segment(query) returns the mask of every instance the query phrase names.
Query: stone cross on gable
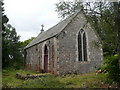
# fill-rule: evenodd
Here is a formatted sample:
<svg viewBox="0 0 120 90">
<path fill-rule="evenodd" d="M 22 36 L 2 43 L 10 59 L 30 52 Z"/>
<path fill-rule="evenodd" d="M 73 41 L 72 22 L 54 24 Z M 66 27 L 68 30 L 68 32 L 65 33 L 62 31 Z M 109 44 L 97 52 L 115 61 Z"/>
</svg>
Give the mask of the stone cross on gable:
<svg viewBox="0 0 120 90">
<path fill-rule="evenodd" d="M 43 23 L 41 26 L 42 27 L 41 32 L 45 31 L 44 30 L 43 27 L 44 27 Z"/>
<path fill-rule="evenodd" d="M 44 25 L 42 24 L 41 26 L 43 30 Z"/>
</svg>

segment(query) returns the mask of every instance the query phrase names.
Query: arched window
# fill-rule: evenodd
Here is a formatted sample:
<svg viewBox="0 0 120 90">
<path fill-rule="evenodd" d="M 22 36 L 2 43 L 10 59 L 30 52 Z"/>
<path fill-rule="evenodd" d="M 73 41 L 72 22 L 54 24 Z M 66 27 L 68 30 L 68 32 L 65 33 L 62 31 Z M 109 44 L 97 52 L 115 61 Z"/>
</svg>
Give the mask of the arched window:
<svg viewBox="0 0 120 90">
<path fill-rule="evenodd" d="M 84 57 L 84 61 L 87 61 L 87 51 L 86 38 L 86 34 L 84 32 L 83 37 L 83 49 Z"/>
<path fill-rule="evenodd" d="M 87 48 L 86 35 L 83 29 L 82 28 L 79 32 L 78 37 L 78 61 L 87 61 Z"/>
<path fill-rule="evenodd" d="M 44 51 L 44 71 L 47 72 L 48 72 L 48 49 L 46 45 L 45 44 Z"/>
<path fill-rule="evenodd" d="M 79 56 L 78 60 L 81 61 L 82 61 L 82 49 L 81 36 L 81 32 L 79 32 L 78 37 L 78 58 Z"/>
</svg>

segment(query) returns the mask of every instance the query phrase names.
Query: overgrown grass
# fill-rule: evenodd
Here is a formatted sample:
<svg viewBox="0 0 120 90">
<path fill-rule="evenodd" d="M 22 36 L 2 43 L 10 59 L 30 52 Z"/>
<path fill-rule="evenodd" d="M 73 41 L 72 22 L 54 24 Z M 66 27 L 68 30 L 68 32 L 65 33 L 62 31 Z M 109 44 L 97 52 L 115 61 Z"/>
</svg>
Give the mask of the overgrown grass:
<svg viewBox="0 0 120 90">
<path fill-rule="evenodd" d="M 16 78 L 16 73 L 18 72 L 24 74 L 29 74 L 27 73 L 31 74 L 35 73 L 33 72 L 21 70 L 15 70 L 11 69 L 13 70 L 3 70 L 2 75 L 2 81 L 3 87 L 14 87 L 12 88 L 16 87 L 22 83 L 23 83 L 23 80 L 20 80 Z"/>
<path fill-rule="evenodd" d="M 2 81 L 3 79 L 2 85 L 3 83 L 3 88 L 8 88 L 6 87 L 13 88 L 17 88 L 15 87 L 20 88 L 105 88 L 109 86 L 110 85 L 106 84 L 106 74 L 100 74 L 96 75 L 95 72 L 88 73 L 86 74 L 77 75 L 71 74 L 73 75 L 59 76 L 55 76 L 47 73 L 47 76 L 45 77 L 43 77 L 35 79 L 21 80 L 16 78 L 16 76 L 15 76 L 17 72 L 21 73 L 22 74 L 37 74 L 37 73 L 29 71 L 21 70 L 3 70 L 3 77 Z"/>
</svg>

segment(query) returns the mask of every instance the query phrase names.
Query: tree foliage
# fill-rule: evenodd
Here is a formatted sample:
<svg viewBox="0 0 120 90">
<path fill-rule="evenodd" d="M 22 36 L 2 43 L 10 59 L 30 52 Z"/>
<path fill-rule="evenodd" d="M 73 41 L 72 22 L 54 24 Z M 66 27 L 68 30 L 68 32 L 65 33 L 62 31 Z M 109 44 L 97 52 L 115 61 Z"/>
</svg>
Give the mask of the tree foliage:
<svg viewBox="0 0 120 90">
<path fill-rule="evenodd" d="M 114 81 L 120 82 L 120 70 L 119 70 L 119 64 L 118 64 L 118 55 L 110 56 L 111 55 L 107 56 L 104 58 L 104 66 L 101 68 L 104 71 L 104 73 L 107 73 L 107 76 L 108 76 L 108 81 L 112 81 L 110 79 L 112 79 Z M 112 82 L 109 82 L 112 83 Z M 109 78 L 111 78 L 109 79 Z"/>
<path fill-rule="evenodd" d="M 35 37 L 31 37 L 30 39 L 23 41 L 19 42 L 19 45 L 21 48 L 20 52 L 21 50 L 23 57 L 24 55 L 24 49 L 34 38 L 35 40 Z"/>
<path fill-rule="evenodd" d="M 4 68 L 10 66 L 17 68 L 20 66 L 22 66 L 23 60 L 23 59 L 22 55 L 20 51 L 19 40 L 20 36 L 17 35 L 16 29 L 9 24 L 7 24 L 9 20 L 5 14 L 3 13 L 5 12 L 2 12 L 2 67 Z M 4 10 L 2 7 L 2 11 L 4 11 Z M 3 6 L 3 3 L 2 4 Z"/>
<path fill-rule="evenodd" d="M 3 68 L 10 65 L 11 67 L 11 65 L 16 67 L 20 65 L 18 64 L 22 64 L 22 55 L 20 51 L 20 47 L 18 43 L 19 43 L 19 40 L 20 36 L 18 36 L 16 31 L 14 27 L 13 28 L 10 24 L 6 24 L 5 27 L 5 29 L 3 29 L 2 34 L 2 47 L 3 45 L 2 52 L 2 56 L 3 64 Z"/>
<path fill-rule="evenodd" d="M 65 2 L 60 2 L 57 4 L 56 5 L 57 9 L 56 10 L 62 19 L 63 18 L 68 17 L 69 16 L 75 13 L 75 12 L 79 11 L 83 9 L 83 5 L 82 2 L 75 2 L 63 1 Z"/>
<path fill-rule="evenodd" d="M 23 48 L 29 44 L 34 38 L 35 40 L 35 37 L 31 37 L 30 39 L 20 42 L 20 43 L 22 47 Z"/>
</svg>

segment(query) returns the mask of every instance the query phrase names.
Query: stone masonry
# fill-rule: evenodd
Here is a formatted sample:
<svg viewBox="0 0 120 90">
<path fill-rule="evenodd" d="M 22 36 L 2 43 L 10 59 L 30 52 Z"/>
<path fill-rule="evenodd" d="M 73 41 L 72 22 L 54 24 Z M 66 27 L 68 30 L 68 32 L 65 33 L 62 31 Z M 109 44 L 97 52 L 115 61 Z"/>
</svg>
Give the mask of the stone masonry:
<svg viewBox="0 0 120 90">
<path fill-rule="evenodd" d="M 39 34 L 38 37 L 37 37 L 25 47 L 25 69 L 29 70 L 33 70 L 39 72 L 50 72 L 54 74 L 60 75 L 69 74 L 75 74 L 86 73 L 94 70 L 100 66 L 101 64 L 102 66 L 103 55 L 103 51 L 100 43 L 100 39 L 97 33 L 86 20 L 85 15 L 80 12 L 66 19 L 54 26 L 48 30 Z M 83 48 L 84 47 L 85 47 L 83 43 L 82 46 L 81 53 L 80 50 L 78 48 L 78 35 L 81 29 L 84 30 L 85 36 L 86 42 L 85 40 L 86 45 L 86 49 Z M 79 56 L 78 52 L 83 54 L 83 50 L 86 50 L 87 54 L 86 55 L 87 61 L 83 61 L 79 60 Z"/>
</svg>

